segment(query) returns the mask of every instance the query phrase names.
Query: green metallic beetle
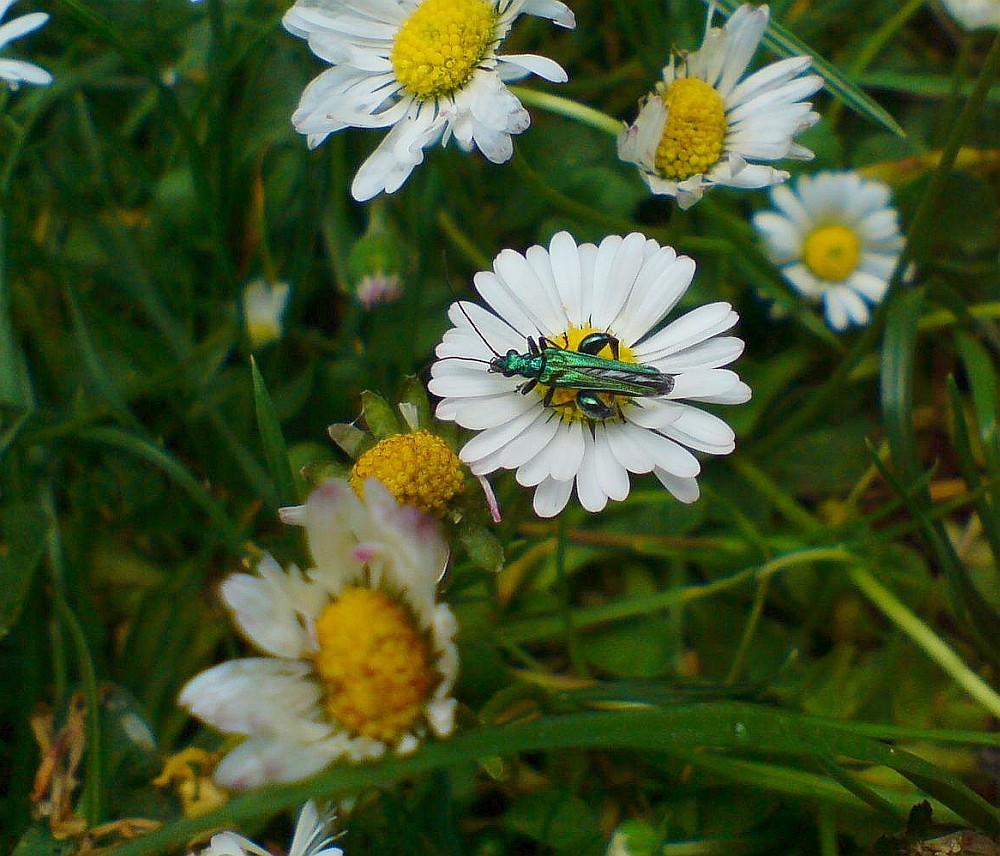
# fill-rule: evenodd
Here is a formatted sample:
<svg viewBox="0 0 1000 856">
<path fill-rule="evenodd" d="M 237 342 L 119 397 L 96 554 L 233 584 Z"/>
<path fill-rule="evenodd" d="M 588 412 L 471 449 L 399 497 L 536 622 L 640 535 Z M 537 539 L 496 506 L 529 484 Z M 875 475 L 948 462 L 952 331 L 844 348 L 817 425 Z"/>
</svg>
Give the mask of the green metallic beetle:
<svg viewBox="0 0 1000 856">
<path fill-rule="evenodd" d="M 545 337 L 527 339 L 528 351 L 522 354 L 512 348 L 504 355 L 497 354 L 489 363 L 488 371 L 511 377 L 519 376 L 528 379 L 517 388 L 526 395 L 539 384 L 549 387 L 542 402 L 550 407 L 556 389 L 576 390 L 575 403 L 584 415 L 596 421 L 609 419 L 619 412 L 618 407 L 607 403 L 600 397 L 600 393 L 630 397 L 667 396 L 674 388 L 674 378 L 649 365 L 619 361 L 620 341 L 608 332 L 594 332 L 583 337 L 576 351 L 560 347 Z M 613 359 L 597 356 L 604 347 L 610 347 Z"/>
</svg>

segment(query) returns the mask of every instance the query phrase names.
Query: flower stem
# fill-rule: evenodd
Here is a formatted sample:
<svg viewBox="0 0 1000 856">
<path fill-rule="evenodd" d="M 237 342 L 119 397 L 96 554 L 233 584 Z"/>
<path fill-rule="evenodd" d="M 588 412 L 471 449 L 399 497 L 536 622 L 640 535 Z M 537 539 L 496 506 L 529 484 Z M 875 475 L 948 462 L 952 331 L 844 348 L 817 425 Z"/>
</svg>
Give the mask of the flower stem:
<svg viewBox="0 0 1000 856">
<path fill-rule="evenodd" d="M 623 123 L 608 114 L 564 97 L 517 86 L 508 87 L 524 104 L 566 117 L 617 137 L 623 129 Z"/>
<path fill-rule="evenodd" d="M 1000 696 L 990 686 L 971 670 L 961 658 L 939 636 L 869 572 L 855 565 L 849 572 L 852 580 L 861 592 L 888 618 L 920 647 L 975 700 L 994 716 L 1000 718 Z"/>
</svg>

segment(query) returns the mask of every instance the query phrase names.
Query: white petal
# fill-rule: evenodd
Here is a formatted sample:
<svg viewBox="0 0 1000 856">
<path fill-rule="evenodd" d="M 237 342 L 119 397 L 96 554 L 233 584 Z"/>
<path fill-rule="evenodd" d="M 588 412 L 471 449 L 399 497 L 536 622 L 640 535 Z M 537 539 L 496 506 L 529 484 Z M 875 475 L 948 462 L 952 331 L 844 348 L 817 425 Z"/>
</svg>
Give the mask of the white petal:
<svg viewBox="0 0 1000 856">
<path fill-rule="evenodd" d="M 225 756 L 216 769 L 214 775 L 215 781 L 224 787 L 234 790 L 245 790 L 271 783 L 290 782 L 305 778 L 323 769 L 344 753 L 344 740 L 332 739 L 314 743 L 297 743 L 275 739 L 251 739 L 243 742 Z"/>
<path fill-rule="evenodd" d="M 559 63 L 546 57 L 530 54 L 520 54 L 512 55 L 508 54 L 499 57 L 500 63 L 512 65 L 524 70 L 524 74 L 531 73 L 546 80 L 557 83 L 565 83 L 568 79 L 568 75 Z M 512 79 L 506 76 L 505 79 Z"/>
<path fill-rule="evenodd" d="M 536 514 L 541 517 L 546 518 L 555 516 L 564 509 L 572 492 L 573 480 L 563 481 L 557 481 L 553 479 L 545 479 L 536 488 L 533 499 L 533 507 Z"/>
<path fill-rule="evenodd" d="M 653 472 L 664 487 L 676 498 L 680 501 L 689 504 L 694 502 L 699 498 L 700 492 L 696 479 L 678 477 L 668 472 L 658 469 Z"/>
<path fill-rule="evenodd" d="M 233 574 L 226 579 L 221 588 L 222 597 L 235 615 L 235 620 L 251 642 L 264 651 L 277 657 L 296 658 L 308 655 L 313 647 L 310 636 L 301 620 L 302 613 L 298 608 L 304 596 L 309 598 L 309 617 L 315 617 L 328 599 L 326 593 L 318 587 L 293 578 L 279 569 L 268 569 L 259 576 L 247 574 Z"/>
<path fill-rule="evenodd" d="M 189 709 L 192 714 L 228 734 L 275 736 L 282 735 L 291 740 L 312 741 L 329 735 L 330 725 L 319 720 L 320 686 L 308 678 L 313 669 L 307 661 L 266 658 L 246 658 L 227 661 L 201 673 L 186 684 L 179 697 L 179 703 Z"/>
</svg>

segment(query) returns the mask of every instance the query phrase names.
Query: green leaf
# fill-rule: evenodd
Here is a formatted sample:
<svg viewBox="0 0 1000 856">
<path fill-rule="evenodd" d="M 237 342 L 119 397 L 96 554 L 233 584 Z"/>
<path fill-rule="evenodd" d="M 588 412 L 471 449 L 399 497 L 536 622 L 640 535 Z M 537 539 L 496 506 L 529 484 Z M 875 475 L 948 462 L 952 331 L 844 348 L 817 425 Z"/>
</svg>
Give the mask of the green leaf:
<svg viewBox="0 0 1000 856">
<path fill-rule="evenodd" d="M 183 820 L 116 848 L 116 856 L 145 856 L 181 845 L 200 832 L 215 828 L 238 828 L 248 821 L 256 822 L 278 811 L 292 809 L 311 797 L 339 798 L 421 775 L 433 770 L 463 764 L 488 756 L 562 749 L 626 749 L 684 755 L 699 747 L 730 755 L 770 753 L 793 758 L 844 758 L 894 769 L 969 823 L 991 835 L 1000 832 L 1000 816 L 995 808 L 949 773 L 898 748 L 850 732 L 840 726 L 770 706 L 734 703 L 705 703 L 648 709 L 553 716 L 506 726 L 472 729 L 441 742 L 425 744 L 416 754 L 403 758 L 393 756 L 372 764 L 338 766 L 299 783 L 272 786 L 233 798 L 225 807 L 201 817 Z M 706 760 L 716 756 L 705 752 Z"/>
<path fill-rule="evenodd" d="M 29 591 L 34 572 L 44 553 L 49 520 L 43 510 L 37 505 L 25 503 L 10 506 L 0 512 L 0 640 L 4 637 L 17 622 Z"/>
<path fill-rule="evenodd" d="M 905 131 L 890 114 L 834 65 L 823 58 L 779 23 L 771 19 L 764 37 L 764 43 L 782 57 L 809 55 L 813 58 L 812 70 L 823 77 L 827 90 L 850 108 L 901 137 L 906 137 Z M 742 4 L 740 0 L 715 0 L 714 4 L 730 15 Z"/>
<path fill-rule="evenodd" d="M 404 430 L 402 423 L 386 400 L 376 393 L 366 390 L 361 394 L 362 406 L 362 416 L 368 428 L 378 441 L 400 433 Z"/>
<path fill-rule="evenodd" d="M 255 409 L 265 460 L 272 479 L 277 489 L 278 505 L 294 504 L 297 500 L 294 478 L 290 467 L 287 449 L 274 406 L 255 359 L 251 355 L 251 366 Z"/>
</svg>

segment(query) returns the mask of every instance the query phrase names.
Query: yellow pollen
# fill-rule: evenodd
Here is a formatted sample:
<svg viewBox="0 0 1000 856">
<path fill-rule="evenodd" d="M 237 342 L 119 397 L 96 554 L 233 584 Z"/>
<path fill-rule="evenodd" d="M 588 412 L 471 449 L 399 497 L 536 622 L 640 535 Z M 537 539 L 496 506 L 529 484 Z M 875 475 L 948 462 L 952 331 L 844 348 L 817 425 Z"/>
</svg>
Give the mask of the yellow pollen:
<svg viewBox="0 0 1000 856">
<path fill-rule="evenodd" d="M 711 85 L 697 78 L 680 78 L 671 83 L 662 95 L 667 111 L 667 118 L 655 155 L 655 166 L 660 175 L 666 178 L 679 181 L 707 172 L 721 159 L 727 127 L 724 102 L 719 94 Z"/>
<path fill-rule="evenodd" d="M 327 710 L 332 718 L 351 734 L 385 742 L 395 742 L 418 718 L 439 677 L 431 668 L 428 642 L 408 610 L 383 592 L 365 588 L 348 587 L 326 607 L 316 622 L 316 633 L 319 650 L 315 657 L 315 668 L 325 686 Z"/>
<path fill-rule="evenodd" d="M 856 268 L 860 260 L 861 248 L 859 238 L 853 230 L 841 225 L 830 225 L 814 229 L 806 238 L 803 249 L 803 260 L 810 271 L 819 278 L 837 283 L 847 278 Z"/>
<path fill-rule="evenodd" d="M 407 92 L 424 101 L 448 95 L 460 89 L 469 81 L 476 66 L 484 59 L 494 43 L 496 34 L 496 15 L 493 5 L 485 0 L 425 0 L 404 22 L 394 40 L 390 58 L 396 77 Z"/>
<path fill-rule="evenodd" d="M 382 440 L 359 457 L 351 473 L 351 484 L 357 494 L 361 497 L 364 480 L 373 477 L 379 480 L 401 504 L 413 505 L 439 517 L 444 513 L 452 499 L 464 489 L 464 477 L 461 462 L 442 439 L 424 429 L 413 433 L 393 435 Z"/>
<path fill-rule="evenodd" d="M 567 422 L 590 419 L 577 405 L 577 390 L 570 388 L 549 387 L 539 383 L 536 389 L 544 400 L 551 393 L 548 406 L 557 410 L 562 421 Z M 579 351 L 580 344 L 585 337 L 592 333 L 606 332 L 588 325 L 580 328 L 571 327 L 563 334 L 552 341 L 555 345 L 571 351 Z M 638 363 L 631 349 L 623 343 L 619 343 L 617 356 L 615 356 L 610 345 L 606 345 L 596 356 L 608 359 L 616 359 L 621 362 Z M 619 396 L 609 393 L 599 393 L 598 397 L 606 404 L 614 406 L 616 402 L 628 401 L 628 396 Z"/>
</svg>

